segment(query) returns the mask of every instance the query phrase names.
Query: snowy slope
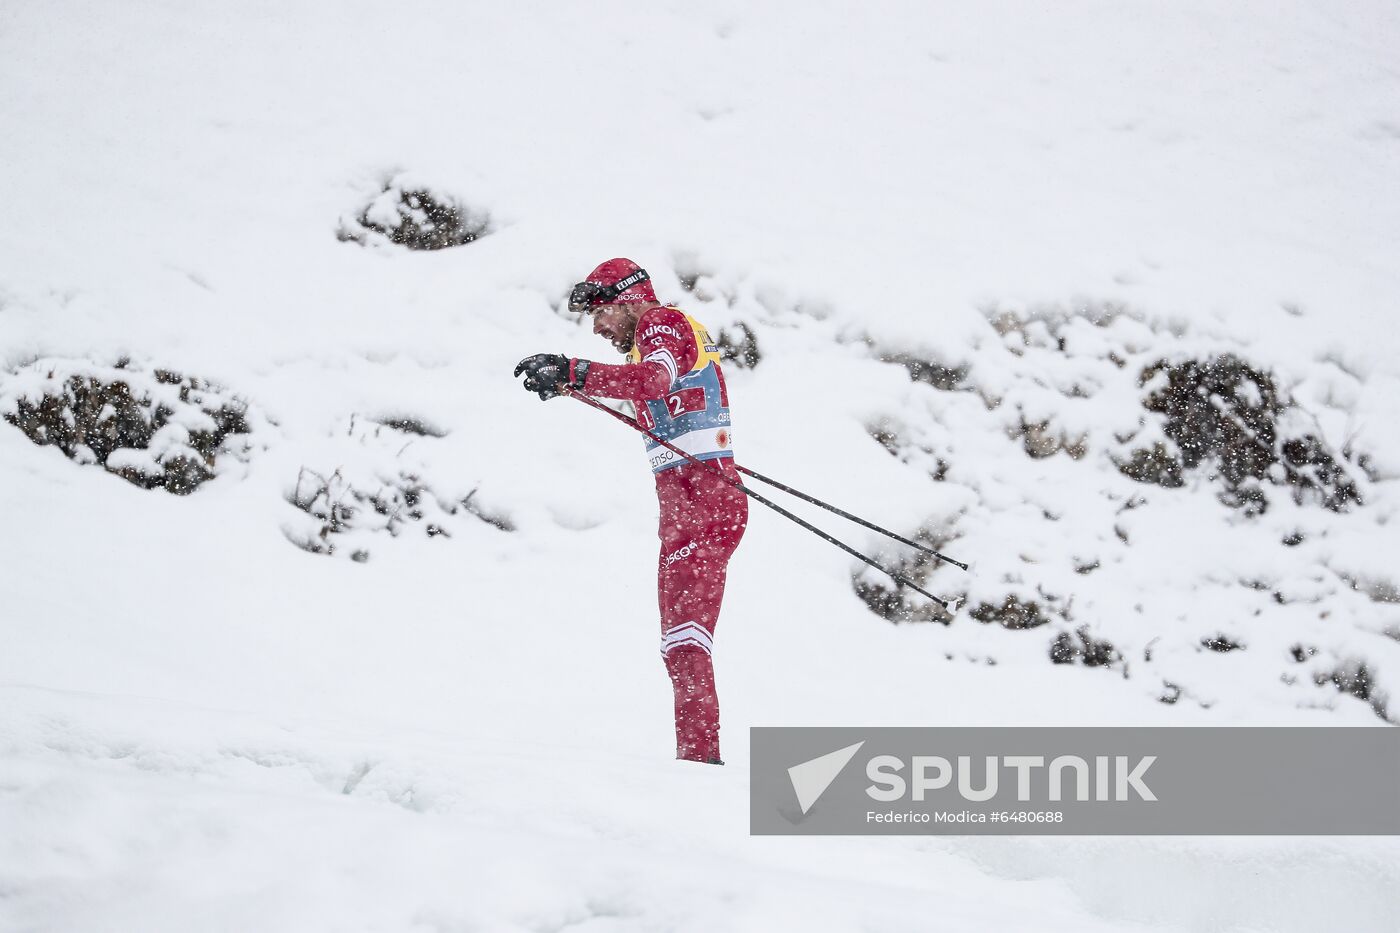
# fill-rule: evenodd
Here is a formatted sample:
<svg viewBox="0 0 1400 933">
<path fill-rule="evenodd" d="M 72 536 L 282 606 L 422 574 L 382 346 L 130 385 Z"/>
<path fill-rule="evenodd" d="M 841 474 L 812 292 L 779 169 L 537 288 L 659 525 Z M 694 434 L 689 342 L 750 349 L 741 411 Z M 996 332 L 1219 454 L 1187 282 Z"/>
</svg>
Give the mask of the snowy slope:
<svg viewBox="0 0 1400 933">
<path fill-rule="evenodd" d="M 248 429 L 191 496 L 144 489 L 0 424 L 0 503 L 8 528 L 0 564 L 0 929 L 1219 929 L 1392 929 L 1400 915 L 1394 844 L 1383 840 L 784 840 L 747 837 L 747 726 L 782 724 L 1381 724 L 1400 713 L 1397 583 L 1400 237 L 1400 15 L 1383 2 L 1280 9 L 1275 4 L 884 4 L 859 11 L 794 4 L 382 5 L 7 3 L 0 20 L 0 412 L 13 413 L 71 371 L 172 391 L 156 369 L 199 378 L 248 403 Z M 508 383 L 515 360 L 532 352 L 609 353 L 559 306 L 571 282 L 612 255 L 630 255 L 711 329 L 755 333 L 762 359 L 729 371 L 740 461 L 910 534 L 923 529 L 977 572 L 935 571 L 928 585 L 979 606 L 1034 600 L 1048 620 L 1024 631 L 985 621 L 895 625 L 868 610 L 852 581 L 876 582 L 843 554 L 758 509 L 732 570 L 717 654 L 728 766 L 717 774 L 669 761 L 669 689 L 654 646 L 654 505 L 638 438 L 571 401 L 542 404 Z M 1207 465 L 1172 489 L 1131 480 L 1115 465 L 1165 434 L 1139 375 L 1153 364 L 1229 354 L 1270 373 L 1286 405 L 1278 430 L 1318 437 L 1356 481 L 1363 502 L 1337 512 L 1270 480 L 1262 516 L 1226 506 Z M 432 253 L 343 238 L 389 181 L 436 192 L 490 218 L 490 233 L 467 245 Z M 359 509 L 330 554 L 310 552 L 326 523 L 303 511 L 323 480 L 330 499 Z M 1112 644 L 1107 667 L 1049 663 L 1058 637 Z M 205 417 L 176 398 L 172 451 Z M 842 527 L 846 539 L 902 560 L 876 538 Z M 1244 645 L 1224 653 L 1201 644 L 1220 635 Z"/>
</svg>

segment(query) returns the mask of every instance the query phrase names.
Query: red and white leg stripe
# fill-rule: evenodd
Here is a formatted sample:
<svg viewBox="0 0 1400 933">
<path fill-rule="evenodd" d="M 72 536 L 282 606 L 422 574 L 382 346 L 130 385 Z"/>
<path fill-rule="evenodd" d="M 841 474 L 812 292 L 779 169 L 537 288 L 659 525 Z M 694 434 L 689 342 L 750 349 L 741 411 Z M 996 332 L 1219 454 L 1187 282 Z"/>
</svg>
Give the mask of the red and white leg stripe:
<svg viewBox="0 0 1400 933">
<path fill-rule="evenodd" d="M 673 649 L 686 645 L 697 647 L 704 651 L 707 655 L 712 655 L 712 637 L 707 630 L 696 622 L 692 621 L 677 625 L 663 634 L 660 649 L 663 656 L 667 654 Z"/>
</svg>

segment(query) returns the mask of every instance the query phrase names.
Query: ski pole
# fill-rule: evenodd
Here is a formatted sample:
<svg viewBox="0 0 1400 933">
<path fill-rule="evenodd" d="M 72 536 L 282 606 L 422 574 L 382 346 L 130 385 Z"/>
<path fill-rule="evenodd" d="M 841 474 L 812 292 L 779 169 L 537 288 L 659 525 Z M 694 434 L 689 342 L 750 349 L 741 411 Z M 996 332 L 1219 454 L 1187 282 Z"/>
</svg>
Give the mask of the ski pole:
<svg viewBox="0 0 1400 933">
<path fill-rule="evenodd" d="M 650 438 L 688 461 L 712 472 L 725 482 L 846 552 L 933 601 L 951 615 L 957 610 L 958 598 L 943 599 L 923 589 L 904 576 L 888 568 L 825 532 L 746 486 L 741 482 L 726 476 L 718 468 L 708 465 L 659 437 L 633 419 L 611 409 L 589 396 L 578 391 L 565 388 L 564 393 L 606 413 Z"/>
<path fill-rule="evenodd" d="M 940 560 L 951 564 L 965 571 L 969 571 L 969 565 L 942 554 L 924 545 L 920 544 L 823 501 L 742 466 L 735 464 L 737 471 L 827 510 L 872 530 L 879 532 L 895 540 L 924 552 Z"/>
</svg>

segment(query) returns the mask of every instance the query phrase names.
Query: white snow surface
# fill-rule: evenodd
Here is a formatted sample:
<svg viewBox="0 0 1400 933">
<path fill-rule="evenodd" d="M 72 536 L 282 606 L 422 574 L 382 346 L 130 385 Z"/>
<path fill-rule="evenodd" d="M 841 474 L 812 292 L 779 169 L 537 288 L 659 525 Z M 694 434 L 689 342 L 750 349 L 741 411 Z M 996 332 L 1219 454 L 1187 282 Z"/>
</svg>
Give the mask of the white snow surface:
<svg viewBox="0 0 1400 933">
<path fill-rule="evenodd" d="M 1389 930 L 1400 928 L 1400 846 L 1367 838 L 751 838 L 747 829 L 749 725 L 1376 725 L 1400 716 L 1400 87 L 1400 10 L 1392 3 L 794 3 L 122 3 L 10 0 L 0 23 L 0 415 L 43 394 L 47 373 L 187 372 L 248 403 L 251 433 L 191 496 L 145 490 L 0 423 L 0 930 Z M 635 257 L 671 299 L 718 332 L 746 323 L 763 353 L 754 369 L 728 368 L 739 461 L 899 530 L 931 534 L 975 571 L 935 570 L 927 586 L 977 605 L 1015 596 L 1046 607 L 1048 624 L 1020 631 L 971 619 L 894 625 L 866 609 L 852 582 L 877 580 L 844 554 L 757 507 L 732 567 L 716 651 L 726 768 L 671 761 L 670 687 L 656 653 L 654 500 L 639 437 L 568 399 L 543 404 L 509 383 L 514 362 L 536 351 L 609 359 L 612 351 L 560 307 L 570 285 L 610 256 Z M 1114 460 L 1162 433 L 1138 377 L 1149 363 L 1228 353 L 1272 373 L 1292 420 L 1345 460 L 1364 502 L 1340 514 L 1266 484 L 1270 509 L 1252 518 L 1222 504 L 1206 467 L 1172 490 L 1127 479 Z M 367 209 L 384 218 L 388 182 L 452 198 L 491 227 L 477 242 L 432 253 L 336 236 Z M 1083 631 L 1119 653 L 1110 668 L 1049 663 L 1051 640 Z M 191 408 L 145 451 L 118 450 L 112 463 L 156 465 L 208 419 Z M 1018 434 L 1027 422 L 1087 452 L 1031 458 Z M 965 370 L 953 390 L 911 380 L 899 357 Z M 892 562 L 908 554 L 805 507 L 801 513 Z M 320 536 L 335 505 L 355 509 L 343 532 Z M 1364 666 L 1370 702 L 1337 689 Z M 1212 652 L 1201 641 L 1224 635 L 1244 649 Z"/>
</svg>

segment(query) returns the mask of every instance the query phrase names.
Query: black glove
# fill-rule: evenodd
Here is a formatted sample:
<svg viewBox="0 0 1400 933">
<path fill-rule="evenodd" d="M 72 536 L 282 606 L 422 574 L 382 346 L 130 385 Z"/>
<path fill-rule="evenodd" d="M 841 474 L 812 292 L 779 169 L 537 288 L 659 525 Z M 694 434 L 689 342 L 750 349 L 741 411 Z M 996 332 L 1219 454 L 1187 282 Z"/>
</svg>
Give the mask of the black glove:
<svg viewBox="0 0 1400 933">
<path fill-rule="evenodd" d="M 559 354 L 537 354 L 520 361 L 513 372 L 515 377 L 525 374 L 524 387 L 527 391 L 536 392 L 542 401 L 558 396 L 565 388 L 582 389 L 590 361 L 578 360 L 573 362 L 572 371 L 570 359 Z"/>
</svg>

